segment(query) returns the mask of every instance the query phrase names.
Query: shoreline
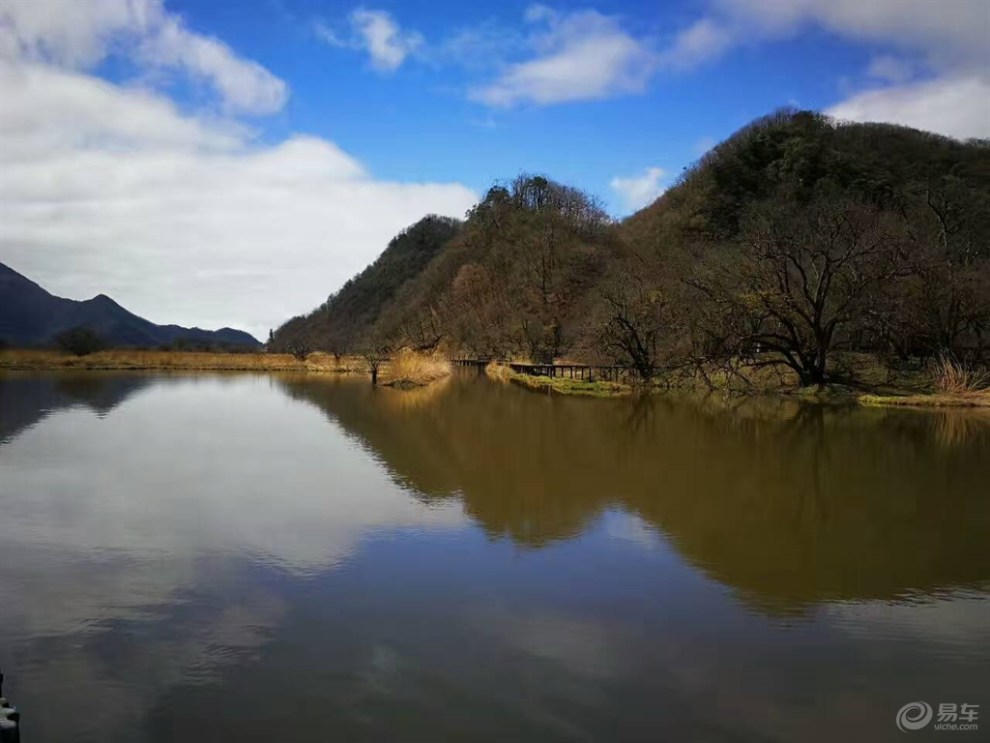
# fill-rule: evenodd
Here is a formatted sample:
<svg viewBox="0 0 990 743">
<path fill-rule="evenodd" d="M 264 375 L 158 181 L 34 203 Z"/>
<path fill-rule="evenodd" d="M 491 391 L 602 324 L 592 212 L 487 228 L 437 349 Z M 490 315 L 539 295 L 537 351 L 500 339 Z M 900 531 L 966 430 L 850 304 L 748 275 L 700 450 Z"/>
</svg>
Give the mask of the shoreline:
<svg viewBox="0 0 990 743">
<path fill-rule="evenodd" d="M 615 382 L 577 380 L 561 377 L 554 378 L 525 374 L 514 371 L 504 364 L 490 363 L 484 368 L 485 376 L 494 381 L 518 386 L 531 391 L 552 394 L 606 398 L 624 397 L 633 394 L 631 385 Z"/>
<path fill-rule="evenodd" d="M 313 352 L 304 361 L 287 354 L 256 352 L 245 353 L 114 349 L 79 356 L 43 349 L 0 349 L 0 371 L 83 371 L 298 372 L 335 375 L 370 375 L 367 363 L 360 356 L 343 356 L 339 359 L 325 352 Z M 760 389 L 749 391 L 722 389 L 706 390 L 747 397 L 766 395 L 801 400 L 821 404 L 846 404 L 877 408 L 944 409 L 949 408 L 990 408 L 990 390 L 956 393 L 920 392 L 916 389 L 884 390 L 884 394 L 837 386 L 819 389 L 795 388 Z M 484 369 L 488 379 L 544 394 L 605 398 L 623 398 L 637 393 L 632 385 L 619 382 L 589 381 L 520 374 L 501 364 L 490 364 Z M 449 366 L 440 369 L 435 365 L 427 370 L 412 369 L 391 379 L 384 368 L 381 384 L 398 389 L 421 387 L 443 378 L 450 373 Z M 695 390 L 677 385 L 662 391 Z M 424 380 L 414 379 L 421 374 Z M 661 391 L 659 387 L 649 393 Z"/>
<path fill-rule="evenodd" d="M 312 352 L 303 360 L 290 355 L 259 352 L 225 352 L 112 349 L 79 356 L 48 349 L 0 349 L 0 372 L 85 372 L 92 371 L 115 372 L 256 372 L 260 373 L 283 372 L 339 376 L 363 376 L 371 378 L 371 371 L 367 361 L 362 356 L 346 355 L 338 358 L 329 353 Z M 448 376 L 452 372 L 448 361 L 400 351 L 393 360 L 382 362 L 378 385 L 402 390 L 427 386 Z"/>
<path fill-rule="evenodd" d="M 330 354 L 312 353 L 303 361 L 288 354 L 273 354 L 258 352 L 231 353 L 225 352 L 139 350 L 122 349 L 99 351 L 82 357 L 51 350 L 19 349 L 0 350 L 0 370 L 21 371 L 285 371 L 341 374 L 366 373 L 366 367 L 362 359 L 355 357 L 342 357 L 339 362 Z"/>
<path fill-rule="evenodd" d="M 990 391 L 954 394 L 942 393 L 893 395 L 884 395 L 864 394 L 857 397 L 858 404 L 864 407 L 872 407 L 922 409 L 969 408 L 990 408 Z"/>
<path fill-rule="evenodd" d="M 862 407 L 928 409 L 965 408 L 990 408 L 990 390 L 960 393 L 929 392 L 921 393 L 911 389 L 895 390 L 888 394 L 869 393 L 842 385 L 827 386 L 822 388 L 800 388 L 755 389 L 751 391 L 732 390 L 728 388 L 704 389 L 690 385 L 675 385 L 666 388 L 656 387 L 644 393 L 675 392 L 714 394 L 719 393 L 742 397 L 756 397 L 767 396 L 825 405 L 854 405 Z M 531 391 L 549 394 L 611 398 L 627 397 L 636 394 L 635 386 L 614 382 L 591 382 L 561 378 L 528 375 L 513 371 L 503 364 L 489 364 L 485 369 L 486 376 L 495 381 L 515 385 Z"/>
</svg>

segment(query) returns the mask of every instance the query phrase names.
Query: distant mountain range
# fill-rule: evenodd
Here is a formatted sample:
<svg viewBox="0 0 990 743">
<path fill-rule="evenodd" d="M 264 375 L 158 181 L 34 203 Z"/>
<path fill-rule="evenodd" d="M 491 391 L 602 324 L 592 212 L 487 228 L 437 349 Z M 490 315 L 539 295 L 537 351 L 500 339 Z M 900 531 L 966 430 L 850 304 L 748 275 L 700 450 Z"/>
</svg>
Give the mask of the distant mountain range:
<svg viewBox="0 0 990 743">
<path fill-rule="evenodd" d="M 181 341 L 195 345 L 257 347 L 261 345 L 257 339 L 245 332 L 229 328 L 212 331 L 171 325 L 157 325 L 130 312 L 103 293 L 83 302 L 54 296 L 39 285 L 0 262 L 0 341 L 13 346 L 36 346 L 49 344 L 58 333 L 77 327 L 88 327 L 111 346 L 155 347 Z"/>
</svg>

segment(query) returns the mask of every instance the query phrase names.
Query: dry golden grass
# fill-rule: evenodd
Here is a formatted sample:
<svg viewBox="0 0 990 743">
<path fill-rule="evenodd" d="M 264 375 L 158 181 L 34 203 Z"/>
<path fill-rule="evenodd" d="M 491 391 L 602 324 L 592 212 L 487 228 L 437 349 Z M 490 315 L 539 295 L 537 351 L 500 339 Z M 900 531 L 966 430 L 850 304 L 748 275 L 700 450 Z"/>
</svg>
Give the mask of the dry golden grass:
<svg viewBox="0 0 990 743">
<path fill-rule="evenodd" d="M 628 385 L 612 382 L 597 381 L 593 382 L 559 377 L 536 376 L 514 372 L 508 365 L 490 362 L 485 369 L 486 375 L 496 381 L 513 384 L 530 390 L 552 394 L 559 394 L 595 397 L 616 397 L 630 394 L 632 390 Z"/>
<path fill-rule="evenodd" d="M 858 398 L 859 403 L 868 406 L 934 407 L 960 407 L 983 408 L 990 407 L 990 391 L 980 391 L 982 392 L 921 394 L 913 395 L 863 395 Z"/>
<path fill-rule="evenodd" d="M 940 393 L 956 395 L 966 395 L 988 391 L 990 380 L 986 372 L 968 368 L 946 355 L 942 355 L 931 367 L 930 373 L 934 387 Z"/>
<path fill-rule="evenodd" d="M 509 382 L 513 374 L 510 368 L 506 365 L 494 362 L 486 364 L 485 370 L 485 374 L 490 378 L 496 381 L 503 382 Z"/>
<path fill-rule="evenodd" d="M 422 386 L 451 375 L 452 364 L 442 355 L 421 353 L 408 349 L 401 349 L 392 355 L 390 361 L 383 365 L 380 379 L 382 384 L 392 386 Z"/>
<path fill-rule="evenodd" d="M 875 395 L 863 395 L 858 399 L 861 404 L 875 406 L 932 407 L 943 408 L 951 407 L 990 408 L 990 379 L 985 372 L 968 368 L 947 356 L 942 356 L 928 368 L 928 374 L 934 393 L 929 394 Z"/>
<path fill-rule="evenodd" d="M 356 357 L 343 357 L 339 364 L 331 354 L 311 353 L 304 362 L 288 354 L 190 352 L 122 349 L 106 350 L 80 357 L 52 350 L 8 349 L 0 351 L 0 369 L 29 370 L 180 370 L 202 371 L 211 370 L 236 371 L 304 371 L 341 373 L 366 371 L 362 360 Z"/>
<path fill-rule="evenodd" d="M 429 384 L 405 388 L 395 387 L 387 387 L 381 391 L 381 396 L 377 398 L 384 406 L 398 413 L 408 413 L 431 406 L 450 387 L 451 377 L 446 376 Z"/>
</svg>

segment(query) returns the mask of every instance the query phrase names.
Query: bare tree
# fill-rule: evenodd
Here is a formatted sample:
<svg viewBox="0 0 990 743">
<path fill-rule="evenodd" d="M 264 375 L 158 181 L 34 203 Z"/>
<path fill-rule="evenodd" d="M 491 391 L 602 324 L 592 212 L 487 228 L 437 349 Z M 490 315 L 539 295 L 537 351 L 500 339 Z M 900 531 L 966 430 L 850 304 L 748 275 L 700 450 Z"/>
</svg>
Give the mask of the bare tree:
<svg viewBox="0 0 990 743">
<path fill-rule="evenodd" d="M 312 345 L 304 337 L 298 337 L 291 340 L 286 343 L 286 350 L 298 360 L 303 361 L 312 353 L 313 349 Z"/>
<path fill-rule="evenodd" d="M 920 329 L 926 337 L 919 339 L 931 354 L 947 352 L 959 356 L 964 355 L 967 346 L 980 346 L 986 329 L 990 326 L 990 245 L 985 237 L 990 226 L 990 197 L 969 187 L 960 179 L 950 175 L 942 178 L 929 186 L 926 195 L 926 207 L 912 220 L 912 236 L 916 241 L 916 257 L 913 263 L 913 275 L 918 281 L 913 315 L 920 321 L 914 329 L 915 335 Z"/>
<path fill-rule="evenodd" d="M 599 342 L 604 354 L 618 364 L 629 366 L 633 369 L 641 382 L 647 384 L 657 375 L 661 364 L 660 353 L 661 336 L 665 331 L 670 332 L 669 321 L 669 306 L 658 289 L 637 278 L 625 277 L 626 281 L 602 292 L 607 306 L 606 320 L 599 333 Z"/>
<path fill-rule="evenodd" d="M 390 349 L 387 345 L 380 343 L 374 343 L 363 350 L 361 355 L 365 360 L 368 366 L 371 376 L 372 385 L 376 386 L 378 382 L 378 377 L 381 366 L 387 361 Z"/>
<path fill-rule="evenodd" d="M 781 364 L 795 371 L 802 384 L 822 384 L 827 380 L 829 359 L 843 331 L 870 316 L 880 287 L 905 272 L 896 260 L 901 246 L 896 215 L 843 199 L 821 196 L 804 206 L 763 205 L 749 212 L 743 221 L 738 242 L 711 253 L 700 274 L 689 281 L 718 308 L 723 326 L 732 329 L 721 341 L 739 353 L 760 353 L 758 364 Z"/>
<path fill-rule="evenodd" d="M 339 366 L 344 355 L 350 350 L 351 344 L 351 339 L 346 333 L 337 329 L 331 328 L 324 337 L 323 345 L 327 351 L 333 355 L 336 364 Z"/>
</svg>

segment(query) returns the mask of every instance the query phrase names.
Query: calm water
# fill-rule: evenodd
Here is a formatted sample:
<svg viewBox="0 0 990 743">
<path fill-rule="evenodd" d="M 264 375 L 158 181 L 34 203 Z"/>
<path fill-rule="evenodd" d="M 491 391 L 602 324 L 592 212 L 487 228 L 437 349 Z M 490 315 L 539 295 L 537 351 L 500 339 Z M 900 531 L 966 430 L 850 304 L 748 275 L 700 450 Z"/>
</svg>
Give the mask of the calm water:
<svg viewBox="0 0 990 743">
<path fill-rule="evenodd" d="M 436 390 L 401 393 L 354 381 L 264 376 L 90 375 L 5 375 L 0 380 L 0 662 L 8 678 L 5 691 L 22 710 L 26 743 L 74 741 L 879 741 L 904 739 L 893 723 L 897 708 L 914 701 L 981 704 L 980 732 L 913 732 L 911 740 L 976 740 L 990 728 L 990 423 L 979 416 L 798 407 L 792 404 L 553 399 L 465 375 Z"/>
</svg>

